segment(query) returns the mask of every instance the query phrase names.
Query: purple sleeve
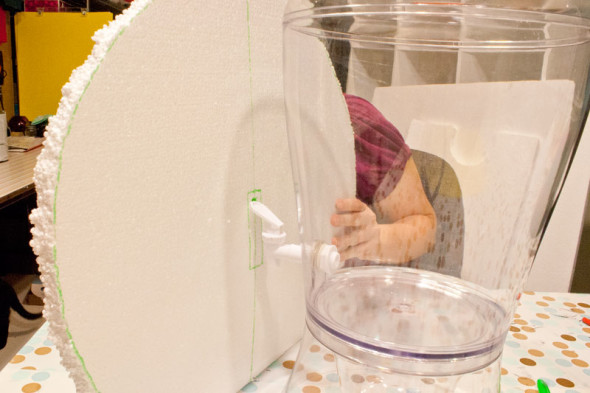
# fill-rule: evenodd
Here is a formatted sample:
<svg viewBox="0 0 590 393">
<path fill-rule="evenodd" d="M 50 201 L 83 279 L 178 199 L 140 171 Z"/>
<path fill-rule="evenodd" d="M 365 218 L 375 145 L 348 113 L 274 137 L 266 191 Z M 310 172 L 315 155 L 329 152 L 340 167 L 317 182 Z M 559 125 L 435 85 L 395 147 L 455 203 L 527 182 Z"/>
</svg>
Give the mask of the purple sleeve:
<svg viewBox="0 0 590 393">
<path fill-rule="evenodd" d="M 399 182 L 411 153 L 400 132 L 369 102 L 359 97 L 345 94 L 354 134 L 355 142 L 357 185 L 357 198 L 369 205 L 384 198 L 390 194 Z"/>
</svg>

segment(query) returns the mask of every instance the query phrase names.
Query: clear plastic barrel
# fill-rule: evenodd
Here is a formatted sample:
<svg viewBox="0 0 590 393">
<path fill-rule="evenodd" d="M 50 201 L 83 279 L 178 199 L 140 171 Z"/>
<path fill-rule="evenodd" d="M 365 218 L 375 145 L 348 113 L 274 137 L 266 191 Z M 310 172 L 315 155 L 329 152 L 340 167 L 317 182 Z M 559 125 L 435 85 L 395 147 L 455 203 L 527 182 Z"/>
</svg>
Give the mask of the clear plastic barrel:
<svg viewBox="0 0 590 393">
<path fill-rule="evenodd" d="M 306 282 L 307 327 L 315 339 L 346 361 L 404 375 L 440 376 L 464 374 L 484 368 L 499 359 L 519 293 L 529 271 L 585 120 L 590 54 L 590 21 L 576 16 L 458 4 L 337 2 L 345 5 L 291 0 L 284 18 L 284 76 L 289 139 L 297 195 Z M 323 263 L 321 249 L 334 245 L 341 259 L 337 267 Z"/>
</svg>

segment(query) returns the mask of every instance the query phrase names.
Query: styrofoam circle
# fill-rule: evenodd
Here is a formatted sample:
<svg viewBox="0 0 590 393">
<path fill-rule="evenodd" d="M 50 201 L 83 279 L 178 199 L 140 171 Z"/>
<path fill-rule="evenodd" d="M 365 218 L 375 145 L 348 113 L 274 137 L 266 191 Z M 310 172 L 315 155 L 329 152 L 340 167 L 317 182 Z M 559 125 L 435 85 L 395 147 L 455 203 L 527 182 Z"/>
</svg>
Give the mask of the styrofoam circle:
<svg viewBox="0 0 590 393">
<path fill-rule="evenodd" d="M 48 125 L 46 142 L 34 173 L 39 205 L 30 218 L 34 224 L 32 244 L 37 255 L 45 288 L 45 314 L 50 323 L 50 336 L 54 340 L 79 392 L 184 391 L 236 391 L 299 339 L 303 326 L 303 297 L 300 265 L 265 265 L 259 250 L 253 250 L 257 227 L 249 223 L 248 202 L 254 192 L 284 221 L 290 242 L 297 242 L 296 212 L 285 128 L 281 75 L 281 5 L 271 1 L 237 6 L 231 0 L 211 3 L 136 0 L 125 13 L 95 35 L 96 46 L 84 65 L 74 71 L 69 83 L 64 87 L 59 109 Z"/>
</svg>

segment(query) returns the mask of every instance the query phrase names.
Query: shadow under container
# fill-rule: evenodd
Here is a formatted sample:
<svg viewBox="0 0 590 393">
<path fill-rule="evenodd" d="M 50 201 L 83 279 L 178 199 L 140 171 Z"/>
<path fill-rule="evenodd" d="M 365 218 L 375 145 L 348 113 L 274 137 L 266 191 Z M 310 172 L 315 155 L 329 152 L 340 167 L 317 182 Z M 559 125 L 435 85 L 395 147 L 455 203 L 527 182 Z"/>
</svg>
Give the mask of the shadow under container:
<svg viewBox="0 0 590 393">
<path fill-rule="evenodd" d="M 519 294 L 526 279 L 583 127 L 587 103 L 587 86 L 590 61 L 590 21 L 575 16 L 457 4 L 351 4 L 320 7 L 307 2 L 291 0 L 284 21 L 284 74 L 288 129 L 303 248 L 307 316 L 304 342 L 286 392 L 299 392 L 310 383 L 308 375 L 319 372 L 326 391 L 420 393 L 435 392 L 498 393 L 502 350 Z M 338 268 L 328 268 L 317 259 L 322 246 L 337 245 L 341 260 Z M 327 370 L 306 349 L 316 344 L 335 360 Z"/>
</svg>

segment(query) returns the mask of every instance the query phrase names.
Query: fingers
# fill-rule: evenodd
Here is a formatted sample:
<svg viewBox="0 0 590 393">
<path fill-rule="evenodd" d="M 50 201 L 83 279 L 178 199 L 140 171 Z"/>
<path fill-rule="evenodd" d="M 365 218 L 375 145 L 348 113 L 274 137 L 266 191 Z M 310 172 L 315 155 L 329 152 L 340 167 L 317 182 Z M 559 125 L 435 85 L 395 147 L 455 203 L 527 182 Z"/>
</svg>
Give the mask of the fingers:
<svg viewBox="0 0 590 393">
<path fill-rule="evenodd" d="M 368 208 L 365 204 L 359 200 L 355 198 L 349 198 L 345 199 L 337 199 L 335 203 L 335 207 L 336 211 L 340 213 L 349 212 L 361 212 Z"/>
<path fill-rule="evenodd" d="M 343 226 L 362 226 L 371 224 L 374 220 L 374 214 L 364 203 L 357 199 L 353 198 L 349 198 L 347 199 L 337 199 L 335 205 L 336 213 L 331 218 L 331 224 L 336 227 Z"/>
<path fill-rule="evenodd" d="M 375 245 L 370 242 L 364 242 L 352 247 L 350 247 L 343 251 L 339 251 L 342 262 L 351 258 L 368 259 L 374 259 L 379 257 L 380 253 L 379 249 L 375 247 Z"/>
<path fill-rule="evenodd" d="M 332 226 L 343 228 L 343 234 L 337 236 L 332 239 L 332 244 L 336 246 L 343 261 L 352 257 L 367 257 L 375 254 L 379 241 L 379 228 L 376 219 L 375 213 L 365 204 L 357 199 L 351 198 L 349 199 L 337 199 L 335 203 L 336 213 L 331 216 L 330 221 Z"/>
<path fill-rule="evenodd" d="M 362 230 L 358 231 L 354 231 L 346 235 L 335 237 L 332 240 L 332 244 L 336 246 L 339 252 L 343 251 L 350 247 L 353 247 L 370 240 L 372 236 L 371 231 Z"/>
<path fill-rule="evenodd" d="M 358 250 L 348 249 L 344 251 L 341 251 L 340 254 L 340 259 L 341 261 L 345 261 L 349 259 L 353 258 L 366 259 L 362 256 L 357 255 L 359 254 Z"/>
<path fill-rule="evenodd" d="M 360 213 L 342 214 L 332 214 L 330 221 L 332 226 L 339 227 L 357 227 L 366 226 L 371 224 L 375 222 L 374 216 L 369 210 Z"/>
</svg>

